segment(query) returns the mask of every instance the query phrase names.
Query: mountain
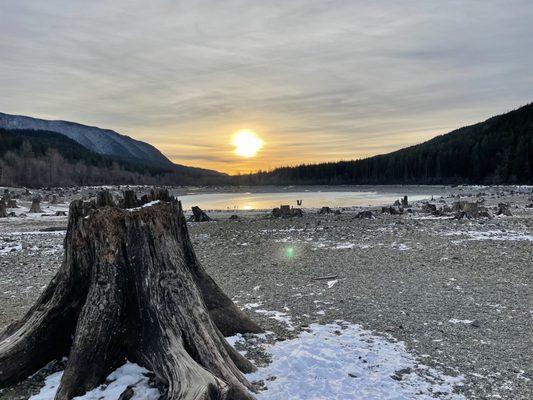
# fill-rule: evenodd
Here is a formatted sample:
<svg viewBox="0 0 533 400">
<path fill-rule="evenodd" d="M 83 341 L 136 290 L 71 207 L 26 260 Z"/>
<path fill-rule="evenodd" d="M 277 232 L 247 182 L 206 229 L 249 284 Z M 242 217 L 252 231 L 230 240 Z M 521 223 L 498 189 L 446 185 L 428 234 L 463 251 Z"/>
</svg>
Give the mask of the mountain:
<svg viewBox="0 0 533 400">
<path fill-rule="evenodd" d="M 485 184 L 516 183 L 533 184 L 533 103 L 507 113 L 493 117 L 483 122 L 458 129 L 425 142 L 390 153 L 359 160 L 335 162 L 277 168 L 272 171 L 233 177 L 234 184 L 258 185 L 279 184 L 439 184 L 480 183 Z"/>
<path fill-rule="evenodd" d="M 57 132 L 77 142 L 87 149 L 99 154 L 125 160 L 129 160 L 160 167 L 173 168 L 174 164 L 168 159 L 156 148 L 149 144 L 118 133 L 112 130 L 89 126 L 67 121 L 38 119 L 30 117 L 0 113 L 0 128 L 11 130 L 31 130 L 47 132 Z"/>
<path fill-rule="evenodd" d="M 103 155 L 86 148 L 77 142 L 57 132 L 36 130 L 8 129 L 0 128 L 0 186 L 23 186 L 32 187 L 55 186 L 71 186 L 117 184 L 180 185 L 201 185 L 218 184 L 228 176 L 214 171 L 176 165 L 162 166 L 140 162 L 136 159 Z"/>
</svg>

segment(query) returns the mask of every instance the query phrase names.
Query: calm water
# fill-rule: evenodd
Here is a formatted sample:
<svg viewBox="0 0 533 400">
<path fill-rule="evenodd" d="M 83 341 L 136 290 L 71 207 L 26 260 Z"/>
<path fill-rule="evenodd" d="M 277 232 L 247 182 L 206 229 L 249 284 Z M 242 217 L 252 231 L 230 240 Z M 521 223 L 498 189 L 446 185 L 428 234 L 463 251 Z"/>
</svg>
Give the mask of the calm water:
<svg viewBox="0 0 533 400">
<path fill-rule="evenodd" d="M 302 201 L 301 208 L 319 208 L 323 206 L 336 207 L 365 206 L 371 206 L 392 204 L 396 200 L 408 194 L 410 201 L 428 199 L 432 196 L 438 196 L 444 193 L 444 187 L 409 187 L 397 188 L 370 190 L 366 188 L 362 190 L 344 191 L 333 191 L 331 187 L 326 191 L 315 190 L 295 191 L 287 191 L 227 193 L 203 193 L 182 195 L 178 196 L 186 210 L 195 205 L 207 210 L 254 210 L 271 209 L 282 204 L 297 206 L 297 199 Z"/>
</svg>

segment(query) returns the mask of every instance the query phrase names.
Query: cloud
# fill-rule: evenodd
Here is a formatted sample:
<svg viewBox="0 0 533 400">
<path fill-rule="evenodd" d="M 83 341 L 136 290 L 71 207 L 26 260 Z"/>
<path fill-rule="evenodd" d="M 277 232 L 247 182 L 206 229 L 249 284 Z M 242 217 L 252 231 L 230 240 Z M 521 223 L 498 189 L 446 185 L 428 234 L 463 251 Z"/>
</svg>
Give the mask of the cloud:
<svg viewBox="0 0 533 400">
<path fill-rule="evenodd" d="M 157 145 L 175 160 L 228 171 L 240 171 L 294 163 L 355 158 L 388 151 L 426 139 L 438 133 L 500 113 L 531 101 L 533 50 L 533 4 L 530 0 L 492 1 L 307 1 L 215 1 L 127 0 L 111 2 L 88 2 L 80 0 L 37 1 L 4 0 L 0 5 L 0 84 L 2 88 L 1 111 L 42 117 L 66 119 L 114 129 Z M 243 127 L 254 129 L 266 140 L 266 147 L 258 159 L 238 161 L 227 147 L 231 133 Z"/>
</svg>

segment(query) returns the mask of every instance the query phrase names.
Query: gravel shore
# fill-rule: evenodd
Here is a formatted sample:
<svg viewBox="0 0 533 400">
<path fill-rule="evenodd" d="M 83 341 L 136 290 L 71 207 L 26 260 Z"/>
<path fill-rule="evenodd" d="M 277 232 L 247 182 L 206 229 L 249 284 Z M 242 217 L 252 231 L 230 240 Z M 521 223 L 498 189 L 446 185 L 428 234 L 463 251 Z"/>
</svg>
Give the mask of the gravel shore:
<svg viewBox="0 0 533 400">
<path fill-rule="evenodd" d="M 462 220 L 434 216 L 420 211 L 422 203 L 413 205 L 414 212 L 401 215 L 384 214 L 374 208 L 375 219 L 354 218 L 361 208 L 344 209 L 340 214 L 319 214 L 314 210 L 305 210 L 302 218 L 272 219 L 268 213 L 241 212 L 238 219 L 229 219 L 229 213 L 211 213 L 216 222 L 190 223 L 190 233 L 201 262 L 226 293 L 266 329 L 273 331 L 280 339 L 293 337 L 312 323 L 326 324 L 338 320 L 347 321 L 404 342 L 408 350 L 422 362 L 451 375 L 464 375 L 464 384 L 456 389 L 467 398 L 533 399 L 533 209 L 525 206 L 531 202 L 531 188 L 462 188 L 460 197 L 472 201 L 483 198 L 489 211 L 500 202 L 510 202 L 513 216 L 499 216 L 488 219 Z M 64 232 L 40 232 L 44 228 L 66 225 L 66 217 L 10 218 L 0 220 L 0 328 L 24 314 L 53 276 L 61 261 Z M 25 398 L 39 386 L 40 378 L 36 376 L 35 381 L 0 392 L 0 399 Z M 456 189 L 452 195 L 433 202 L 436 206 L 451 205 L 458 198 Z"/>
</svg>

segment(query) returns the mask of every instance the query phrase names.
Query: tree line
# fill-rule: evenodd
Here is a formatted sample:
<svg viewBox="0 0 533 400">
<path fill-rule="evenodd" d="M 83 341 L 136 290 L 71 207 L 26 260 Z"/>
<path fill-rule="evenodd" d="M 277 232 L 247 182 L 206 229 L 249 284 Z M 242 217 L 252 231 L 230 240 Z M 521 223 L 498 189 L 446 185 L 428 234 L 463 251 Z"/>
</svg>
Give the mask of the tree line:
<svg viewBox="0 0 533 400">
<path fill-rule="evenodd" d="M 0 185 L 36 187 L 49 186 L 73 186 L 115 184 L 180 185 L 276 185 L 403 184 L 533 184 L 533 107 L 533 103 L 521 108 L 474 125 L 461 128 L 423 143 L 383 155 L 357 160 L 285 167 L 245 175 L 229 176 L 211 171 L 178 166 L 173 171 L 126 160 L 111 159 L 93 152 L 61 134 L 53 132 L 0 129 Z"/>
<path fill-rule="evenodd" d="M 316 184 L 467 184 L 481 183 L 486 184 L 518 183 L 527 184 L 533 183 L 533 103 L 508 113 L 494 117 L 484 122 L 462 128 L 420 144 L 387 154 L 354 161 L 334 162 L 278 168 L 268 172 L 261 171 L 253 174 L 243 175 L 234 178 L 234 182 L 243 185 Z"/>
<path fill-rule="evenodd" d="M 193 170 L 189 171 L 183 168 L 178 171 L 167 170 L 122 160 L 111 159 L 93 152 L 65 136 L 54 132 L 23 130 L 12 130 L 0 129 L 0 186 L 11 186 L 40 187 L 98 185 L 117 184 L 176 185 L 209 184 L 218 183 L 216 175 L 206 174 L 199 170 Z"/>
</svg>

